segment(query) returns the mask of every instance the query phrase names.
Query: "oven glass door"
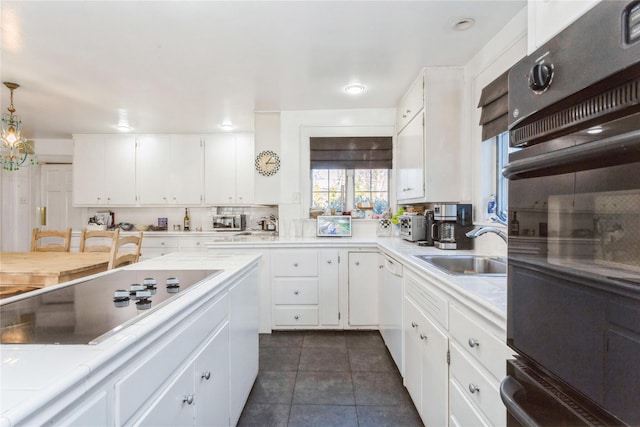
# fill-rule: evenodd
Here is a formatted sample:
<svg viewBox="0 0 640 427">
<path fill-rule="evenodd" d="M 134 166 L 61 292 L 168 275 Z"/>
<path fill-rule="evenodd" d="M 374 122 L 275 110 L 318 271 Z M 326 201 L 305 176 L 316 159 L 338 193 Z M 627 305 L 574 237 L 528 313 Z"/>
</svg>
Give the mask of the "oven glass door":
<svg viewBox="0 0 640 427">
<path fill-rule="evenodd" d="M 530 147 L 513 154 L 505 171 L 509 179 L 509 219 L 517 218 L 519 225 L 509 237 L 508 251 L 509 257 L 507 335 L 509 345 L 528 361 L 625 422 L 633 425 L 640 424 L 637 393 L 640 388 L 640 130 L 620 136 L 613 136 L 580 144 L 575 136 Z"/>
</svg>

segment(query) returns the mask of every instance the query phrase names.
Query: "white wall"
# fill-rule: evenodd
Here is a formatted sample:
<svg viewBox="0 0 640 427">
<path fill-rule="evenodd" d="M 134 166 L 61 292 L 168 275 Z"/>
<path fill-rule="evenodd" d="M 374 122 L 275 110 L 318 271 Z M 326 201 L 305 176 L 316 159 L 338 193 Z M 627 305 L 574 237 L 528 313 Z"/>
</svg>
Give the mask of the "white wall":
<svg viewBox="0 0 640 427">
<path fill-rule="evenodd" d="M 279 205 L 280 223 L 280 234 L 286 236 L 294 236 L 296 220 L 308 219 L 308 211 L 311 198 L 310 194 L 309 137 L 314 136 L 370 136 L 374 135 L 383 136 L 394 136 L 395 130 L 395 108 L 385 108 L 383 109 L 323 110 L 303 111 L 282 111 L 280 117 L 282 164 L 280 178 L 280 201 Z M 368 232 L 376 227 L 362 227 Z M 307 233 L 311 231 L 308 226 L 304 226 Z"/>
<path fill-rule="evenodd" d="M 467 177 L 467 185 L 471 188 L 472 202 L 474 206 L 474 223 L 483 223 L 483 214 L 490 194 L 495 193 L 495 165 L 494 150 L 482 144 L 481 128 L 479 122 L 481 110 L 476 108 L 482 89 L 527 54 L 527 8 L 525 7 L 486 45 L 466 64 L 467 81 L 469 86 L 467 92 L 471 98 L 464 103 L 468 109 L 465 115 L 468 120 L 468 147 L 464 161 L 470 173 Z M 475 246 L 477 250 L 489 253 L 506 254 L 506 244 L 496 235 L 488 233 L 475 240 Z"/>
</svg>

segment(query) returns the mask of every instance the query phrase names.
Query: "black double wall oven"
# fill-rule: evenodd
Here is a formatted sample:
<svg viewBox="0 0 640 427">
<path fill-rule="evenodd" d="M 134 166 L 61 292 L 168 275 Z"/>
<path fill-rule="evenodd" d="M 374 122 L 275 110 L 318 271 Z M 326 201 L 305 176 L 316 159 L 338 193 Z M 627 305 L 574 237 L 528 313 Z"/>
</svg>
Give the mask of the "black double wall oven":
<svg viewBox="0 0 640 427">
<path fill-rule="evenodd" d="M 592 425 L 640 425 L 640 1 L 631 1 L 602 1 L 576 22 L 512 68 L 509 74 L 509 137 L 513 151 L 503 172 L 509 180 L 509 217 L 517 216 L 520 233 L 509 236 L 507 341 L 518 356 L 507 364 L 507 376 L 501 385 L 501 396 L 507 408 L 509 425 L 545 426 Z"/>
</svg>

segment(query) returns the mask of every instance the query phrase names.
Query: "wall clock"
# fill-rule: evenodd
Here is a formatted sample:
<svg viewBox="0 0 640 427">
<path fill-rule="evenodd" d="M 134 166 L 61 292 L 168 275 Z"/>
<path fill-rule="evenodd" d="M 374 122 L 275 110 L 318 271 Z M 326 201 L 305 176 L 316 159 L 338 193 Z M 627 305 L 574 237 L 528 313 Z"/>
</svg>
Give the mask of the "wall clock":
<svg viewBox="0 0 640 427">
<path fill-rule="evenodd" d="M 274 175 L 279 170 L 280 166 L 280 160 L 278 155 L 274 152 L 269 150 L 265 150 L 260 152 L 256 157 L 255 161 L 255 165 L 256 169 L 261 175 L 266 176 L 270 176 Z"/>
</svg>

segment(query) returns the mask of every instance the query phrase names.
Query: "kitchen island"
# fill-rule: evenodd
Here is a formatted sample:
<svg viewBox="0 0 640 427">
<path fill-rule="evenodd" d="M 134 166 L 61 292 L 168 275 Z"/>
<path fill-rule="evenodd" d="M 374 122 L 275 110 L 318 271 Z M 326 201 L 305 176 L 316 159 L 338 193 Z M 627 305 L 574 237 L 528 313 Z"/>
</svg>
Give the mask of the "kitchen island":
<svg viewBox="0 0 640 427">
<path fill-rule="evenodd" d="M 2 403 L 1 426 L 33 425 L 184 425 L 193 423 L 207 425 L 236 425 L 258 371 L 258 283 L 257 266 L 261 255 L 226 251 L 226 254 L 180 253 L 132 265 L 119 270 L 223 270 L 192 286 L 183 294 L 138 320 L 114 331 L 94 344 L 1 344 L 0 397 Z M 7 308 L 12 302 L 48 293 L 49 289 L 68 288 L 85 280 L 80 279 L 3 300 L 0 307 Z M 105 278 L 113 272 L 105 272 L 92 277 Z M 111 298 L 104 303 L 114 305 Z"/>
</svg>

